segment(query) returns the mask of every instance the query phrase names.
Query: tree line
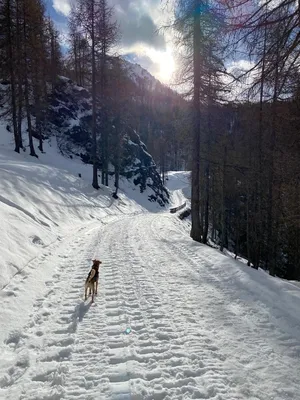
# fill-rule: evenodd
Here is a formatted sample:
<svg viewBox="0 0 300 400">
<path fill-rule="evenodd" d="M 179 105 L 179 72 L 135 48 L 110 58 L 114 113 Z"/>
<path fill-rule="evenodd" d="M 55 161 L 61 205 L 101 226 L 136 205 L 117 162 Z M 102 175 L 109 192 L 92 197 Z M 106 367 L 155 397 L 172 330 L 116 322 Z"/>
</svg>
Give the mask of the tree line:
<svg viewBox="0 0 300 400">
<path fill-rule="evenodd" d="M 157 82 L 150 90 L 142 76 L 131 80 L 127 62 L 115 53 L 120 34 L 112 9 L 105 0 L 80 0 L 73 6 L 69 18 L 68 53 L 62 57 L 59 35 L 40 0 L 0 0 L 0 71 L 2 84 L 7 84 L 4 101 L 10 106 L 1 108 L 10 119 L 17 153 L 23 148 L 24 127 L 27 128 L 30 154 L 37 157 L 33 136 L 39 140 L 39 150 L 43 152 L 43 137 L 48 104 L 56 85 L 58 75 L 62 74 L 90 90 L 92 97 L 92 116 L 91 123 L 92 141 L 93 187 L 99 189 L 98 173 L 101 169 L 101 183 L 107 185 L 111 166 L 114 167 L 116 194 L 118 189 L 124 138 L 129 127 L 138 132 L 159 165 L 163 179 L 168 169 L 182 169 L 189 161 L 192 172 L 192 186 L 191 205 L 192 221 L 191 238 L 204 243 L 217 242 L 222 250 L 226 247 L 247 259 L 254 268 L 262 267 L 274 274 L 298 280 L 300 276 L 299 243 L 300 239 L 299 212 L 299 141 L 298 137 L 299 111 L 299 2 L 288 0 L 278 2 L 245 0 L 241 1 L 177 0 L 171 26 L 175 43 L 181 57 L 179 81 L 186 90 L 186 98 Z M 228 68 L 234 57 L 246 59 L 248 67 L 241 70 Z M 239 83 L 243 88 L 243 96 L 238 99 L 233 98 L 234 89 Z"/>
<path fill-rule="evenodd" d="M 90 129 L 92 133 L 92 156 L 90 161 L 93 165 L 93 175 L 92 184 L 95 189 L 99 188 L 99 171 L 101 175 L 101 184 L 108 185 L 109 177 L 114 167 L 116 193 L 118 190 L 124 137 L 129 127 L 137 131 L 160 166 L 162 177 L 170 159 L 174 160 L 174 165 L 182 164 L 185 156 L 182 147 L 181 107 L 183 103 L 181 97 L 169 88 L 152 78 L 149 85 L 142 75 L 130 79 L 129 63 L 117 54 L 116 48 L 121 37 L 113 8 L 109 6 L 107 0 L 80 0 L 73 4 L 68 20 L 67 51 L 62 54 L 59 43 L 61 39 L 50 18 L 46 16 L 46 10 L 41 0 L 0 0 L 0 53 L 3 61 L 0 67 L 1 83 L 8 83 L 2 103 L 9 103 L 9 108 L 5 107 L 2 113 L 9 117 L 15 140 L 15 149 L 18 153 L 23 147 L 22 129 L 28 131 L 30 154 L 37 157 L 33 137 L 39 139 L 39 150 L 43 152 L 43 141 L 48 108 L 58 83 L 57 75 L 64 75 L 79 85 L 88 89 L 92 97 L 92 115 Z"/>
<path fill-rule="evenodd" d="M 300 192 L 299 177 L 299 39 L 299 5 L 297 1 L 231 1 L 178 0 L 175 5 L 174 19 L 171 25 L 181 57 L 181 80 L 187 88 L 187 100 L 191 104 L 190 129 L 192 140 L 190 155 L 192 175 L 191 215 L 192 219 L 191 238 L 204 244 L 211 240 L 219 244 L 221 251 L 225 247 L 248 259 L 248 266 L 265 268 L 272 274 L 291 279 L 300 279 L 299 237 L 300 231 L 299 196 Z M 247 60 L 242 69 L 228 67 L 235 57 L 237 66 L 240 59 Z M 239 85 L 244 89 L 238 98 L 233 97 L 234 89 Z"/>
<path fill-rule="evenodd" d="M 43 152 L 43 129 L 45 121 L 45 113 L 49 91 L 55 84 L 56 78 L 61 68 L 61 53 L 58 33 L 52 21 L 45 14 L 45 8 L 41 0 L 0 0 L 0 54 L 1 58 L 0 75 L 3 83 L 9 83 L 9 89 L 6 93 L 5 99 L 10 106 L 4 110 L 11 118 L 15 144 L 15 151 L 19 152 L 23 148 L 22 127 L 23 120 L 26 120 L 29 141 L 30 155 L 37 157 L 33 141 L 34 136 L 39 139 L 39 149 Z M 34 107 L 34 113 L 31 112 Z"/>
</svg>

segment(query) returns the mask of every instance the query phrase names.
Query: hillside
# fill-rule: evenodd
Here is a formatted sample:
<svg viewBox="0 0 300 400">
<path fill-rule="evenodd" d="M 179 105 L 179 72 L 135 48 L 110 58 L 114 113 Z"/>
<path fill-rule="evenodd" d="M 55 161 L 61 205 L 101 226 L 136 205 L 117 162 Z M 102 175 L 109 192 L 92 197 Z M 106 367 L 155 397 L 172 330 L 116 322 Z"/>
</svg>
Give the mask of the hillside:
<svg viewBox="0 0 300 400">
<path fill-rule="evenodd" d="M 71 157 L 80 157 L 85 163 L 91 163 L 92 157 L 91 151 L 92 147 L 91 122 L 92 109 L 91 105 L 92 101 L 88 90 L 78 86 L 70 80 L 60 77 L 55 89 L 50 99 L 47 115 L 47 123 L 45 131 L 48 137 L 54 136 L 56 137 L 59 149 L 62 154 Z M 168 201 L 168 193 L 164 188 L 153 159 L 136 131 L 129 125 L 125 124 L 123 127 L 123 134 L 120 147 L 121 158 L 120 163 L 120 174 L 130 179 L 137 185 L 142 193 L 148 188 L 152 189 L 153 193 L 149 196 L 149 200 L 156 201 L 163 207 Z M 103 130 L 101 123 L 102 112 L 99 109 L 97 114 L 98 126 L 99 168 L 103 168 L 101 157 L 101 134 Z M 115 162 L 116 156 L 113 146 L 110 150 L 110 157 L 109 174 L 112 176 L 115 172 Z M 109 122 L 108 126 L 111 143 L 115 143 L 115 127 L 113 122 Z"/>
<path fill-rule="evenodd" d="M 157 210 L 162 207 L 157 202 L 149 201 L 153 196 L 153 189 L 148 185 L 142 193 L 139 186 L 134 185 L 133 179 L 122 178 L 120 184 L 119 200 L 114 200 L 112 196 L 113 190 L 113 178 L 110 179 L 111 188 L 103 186 L 98 192 L 91 187 L 91 166 L 83 163 L 80 159 L 75 157 L 71 159 L 60 154 L 55 137 L 51 135 L 44 143 L 44 153 L 39 155 L 39 159 L 29 156 L 27 151 L 20 154 L 14 153 L 11 133 L 6 130 L 5 126 L 0 125 L 0 218 L 2 222 L 1 250 L 0 287 L 6 285 L 13 275 L 17 273 L 45 248 L 59 242 L 61 238 L 69 235 L 85 226 L 92 224 L 102 224 L 113 215 L 126 214 L 134 212 L 142 212 L 146 210 Z"/>
</svg>

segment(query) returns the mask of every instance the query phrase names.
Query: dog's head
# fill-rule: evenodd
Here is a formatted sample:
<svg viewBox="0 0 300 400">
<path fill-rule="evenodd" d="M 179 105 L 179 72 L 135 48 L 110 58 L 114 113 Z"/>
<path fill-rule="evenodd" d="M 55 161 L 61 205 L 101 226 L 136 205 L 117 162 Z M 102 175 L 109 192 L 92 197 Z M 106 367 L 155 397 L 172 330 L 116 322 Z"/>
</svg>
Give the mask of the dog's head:
<svg viewBox="0 0 300 400">
<path fill-rule="evenodd" d="M 99 267 L 102 262 L 99 260 L 96 259 L 91 261 L 93 261 L 93 267 L 97 267 L 95 268 L 99 269 Z"/>
</svg>

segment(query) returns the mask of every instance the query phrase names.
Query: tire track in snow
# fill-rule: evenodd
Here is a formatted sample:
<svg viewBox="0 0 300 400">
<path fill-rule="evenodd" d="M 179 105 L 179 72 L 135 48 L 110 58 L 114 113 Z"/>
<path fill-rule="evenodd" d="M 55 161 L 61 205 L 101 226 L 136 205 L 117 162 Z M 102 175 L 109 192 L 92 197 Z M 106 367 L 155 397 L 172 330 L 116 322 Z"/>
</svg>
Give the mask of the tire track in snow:
<svg viewBox="0 0 300 400">
<path fill-rule="evenodd" d="M 146 400 L 179 400 L 197 398 L 217 399 L 218 398 L 235 400 L 234 391 L 226 395 L 226 374 L 223 368 L 223 356 L 207 335 L 202 332 L 193 316 L 182 307 L 182 298 L 177 296 L 178 284 L 165 268 L 166 258 L 161 248 L 154 251 L 155 237 L 149 229 L 154 216 L 127 219 L 110 225 L 102 234 L 100 242 L 104 264 L 100 274 L 100 292 L 97 299 L 97 306 L 91 311 L 85 325 L 81 324 L 77 332 L 77 349 L 86 348 L 88 353 L 73 352 L 71 369 L 66 383 L 65 398 L 69 400 L 79 399 Z M 83 383 L 87 375 L 91 378 L 89 388 Z M 124 330 L 130 326 L 132 332 L 125 336 Z M 98 355 L 89 363 L 94 350 Z M 167 285 L 162 284 L 163 280 L 167 281 Z M 160 263 L 156 263 L 161 255 Z"/>
<path fill-rule="evenodd" d="M 152 399 L 152 395 L 148 395 L 147 385 L 159 377 L 161 381 L 161 371 L 157 370 L 157 364 L 160 360 L 171 359 L 173 354 L 182 357 L 179 351 L 171 346 L 167 341 L 173 336 L 175 340 L 178 335 L 167 322 L 167 318 L 159 311 L 161 306 L 159 299 L 143 274 L 137 259 L 128 244 L 128 221 L 114 224 L 115 228 L 111 225 L 102 236 L 101 245 L 104 250 L 103 254 L 104 264 L 101 274 L 100 285 L 100 293 L 97 299 L 97 311 L 100 303 L 105 305 L 106 334 L 99 339 L 97 346 L 99 352 L 105 356 L 97 365 L 96 369 L 103 372 L 99 379 L 99 385 L 93 381 L 94 386 L 88 394 L 94 398 L 121 399 Z M 93 331 L 97 336 L 97 324 L 99 320 L 99 313 L 89 319 L 90 325 L 86 329 L 81 325 L 78 339 L 79 343 L 89 345 L 88 337 Z M 82 385 L 70 379 L 67 399 L 82 398 L 77 396 L 81 394 L 83 399 L 86 395 Z M 78 369 L 74 368 L 70 376 L 82 375 Z M 130 335 L 123 334 L 129 326 L 132 330 Z M 110 265 L 105 266 L 105 261 L 106 257 L 110 258 Z M 165 331 L 165 335 L 157 332 L 162 326 Z M 155 395 L 155 399 L 164 399 L 160 393 Z M 116 238 L 116 228 L 119 234 Z M 79 353 L 74 359 L 79 359 Z M 75 361 L 72 366 L 77 366 Z M 90 368 L 96 368 L 93 364 Z M 91 352 L 93 348 L 91 343 Z"/>
<path fill-rule="evenodd" d="M 45 294 L 34 303 L 34 311 L 27 326 L 24 327 L 24 334 L 12 332 L 6 343 L 12 354 L 13 364 L 0 379 L 0 397 L 4 395 L 5 400 L 52 400 L 64 398 L 64 383 L 67 374 L 75 340 L 77 327 L 85 312 L 85 307 L 80 299 L 83 293 L 83 287 L 84 277 L 90 263 L 91 256 L 95 251 L 99 240 L 97 234 L 82 230 L 80 234 L 75 235 L 58 249 L 58 256 L 61 260 L 52 279 L 45 284 L 48 288 Z M 78 251 L 84 232 L 91 237 L 85 237 L 87 247 L 82 251 Z M 50 261 L 45 256 L 45 262 Z"/>
<path fill-rule="evenodd" d="M 290 330 L 288 321 L 284 324 L 274 316 L 282 314 L 275 303 L 270 311 L 265 307 L 272 302 L 269 298 L 267 304 L 258 299 L 253 303 L 255 296 L 251 291 L 251 287 L 246 284 L 241 287 L 239 279 L 235 279 L 226 268 L 220 268 L 220 263 L 223 258 L 225 264 L 229 258 L 203 245 L 197 244 L 191 245 L 191 241 L 187 238 L 166 240 L 165 237 L 159 236 L 160 240 L 165 244 L 165 252 L 171 257 L 176 255 L 177 260 L 184 260 L 183 266 L 188 267 L 188 274 L 199 282 L 197 290 L 199 294 L 193 293 L 193 299 L 202 298 L 202 310 L 214 310 L 213 315 L 211 312 L 203 313 L 207 327 L 223 350 L 226 360 L 225 365 L 228 371 L 229 381 L 236 386 L 239 393 L 238 398 L 269 400 L 278 399 L 297 399 L 291 390 L 282 387 L 280 381 L 291 381 L 293 386 L 298 388 L 297 393 L 299 393 L 300 385 L 296 377 L 300 375 L 299 355 L 300 345 L 299 339 L 290 335 Z M 152 230 L 157 233 L 161 231 L 164 218 L 152 218 Z M 293 369 L 287 368 L 283 373 L 281 364 L 293 365 Z M 197 310 L 200 304 L 192 303 L 192 309 Z M 272 387 L 271 394 L 267 394 Z M 178 229 L 177 233 L 182 234 Z M 239 268 L 243 268 L 240 263 Z"/>
<path fill-rule="evenodd" d="M 162 215 L 145 214 L 123 218 L 91 233 L 83 241 L 82 233 L 64 254 L 56 277 L 48 283 L 48 293 L 37 302 L 28 331 L 6 343 L 16 355 L 16 360 L 0 383 L 0 394 L 5 393 L 5 400 L 174 400 L 201 399 L 224 400 L 298 400 L 285 388 L 281 389 L 276 381 L 280 362 L 295 362 L 295 358 L 274 353 L 271 346 L 276 346 L 275 351 L 284 351 L 284 345 L 276 340 L 266 314 L 259 304 L 252 304 L 247 289 L 235 293 L 236 283 L 229 273 L 217 267 L 223 256 L 204 246 L 194 245 L 181 231 L 177 220 L 166 214 Z M 103 262 L 100 272 L 99 291 L 94 307 L 82 302 L 84 280 L 88 271 L 88 263 L 95 252 Z M 299 368 L 296 363 L 285 371 L 291 375 L 291 385 L 295 386 Z M 274 380 L 264 382 L 265 371 L 274 367 Z M 132 332 L 127 335 L 123 332 L 130 327 Z M 293 345 L 296 352 L 296 340 Z"/>
<path fill-rule="evenodd" d="M 132 246 L 137 242 L 138 237 L 142 238 L 147 235 L 149 239 L 143 243 L 143 251 L 144 257 L 139 256 L 148 264 L 148 274 L 151 270 L 151 275 L 155 282 L 156 291 L 160 293 L 161 301 L 164 305 L 165 311 L 171 318 L 174 332 L 179 332 L 182 339 L 181 347 L 186 356 L 185 365 L 177 364 L 178 376 L 186 376 L 194 378 L 181 390 L 180 396 L 176 390 L 168 391 L 170 399 L 193 398 L 208 398 L 237 399 L 234 389 L 228 391 L 227 384 L 228 377 L 222 364 L 225 358 L 220 349 L 215 345 L 210 337 L 201 326 L 201 314 L 197 311 L 199 307 L 193 304 L 186 306 L 186 289 L 190 289 L 186 281 L 181 275 L 185 278 L 185 272 L 187 268 L 186 261 L 176 257 L 176 253 L 165 247 L 165 238 L 159 236 L 159 229 L 153 229 L 153 223 L 163 216 L 146 216 L 143 221 L 139 221 L 138 226 L 132 230 L 133 241 Z M 177 267 L 172 270 L 172 266 Z"/>
</svg>

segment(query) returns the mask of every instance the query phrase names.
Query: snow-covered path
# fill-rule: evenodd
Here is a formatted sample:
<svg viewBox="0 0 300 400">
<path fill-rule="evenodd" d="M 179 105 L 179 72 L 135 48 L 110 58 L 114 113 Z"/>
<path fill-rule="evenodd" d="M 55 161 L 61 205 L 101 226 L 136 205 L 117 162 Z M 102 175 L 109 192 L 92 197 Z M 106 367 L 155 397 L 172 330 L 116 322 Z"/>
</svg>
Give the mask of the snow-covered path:
<svg viewBox="0 0 300 400">
<path fill-rule="evenodd" d="M 192 242 L 186 233 L 184 224 L 173 214 L 144 214 L 122 217 L 104 226 L 86 230 L 69 245 L 56 249 L 61 259 L 53 279 L 48 282 L 47 292 L 36 301 L 34 310 L 24 331 L 11 335 L 2 351 L 6 360 L 0 371 L 0 399 L 11 400 L 62 400 L 164 400 L 197 399 L 232 400 L 300 400 L 300 292 L 299 288 L 250 269 L 210 248 Z M 94 305 L 82 301 L 84 279 L 88 271 L 88 262 L 95 255 L 102 259 L 98 296 Z"/>
<path fill-rule="evenodd" d="M 177 207 L 183 205 L 186 201 L 189 205 L 190 193 L 191 189 L 190 184 L 190 173 L 185 171 L 174 171 L 168 173 L 168 177 L 167 184 L 168 189 L 171 190 L 171 199 L 173 207 Z"/>
</svg>

